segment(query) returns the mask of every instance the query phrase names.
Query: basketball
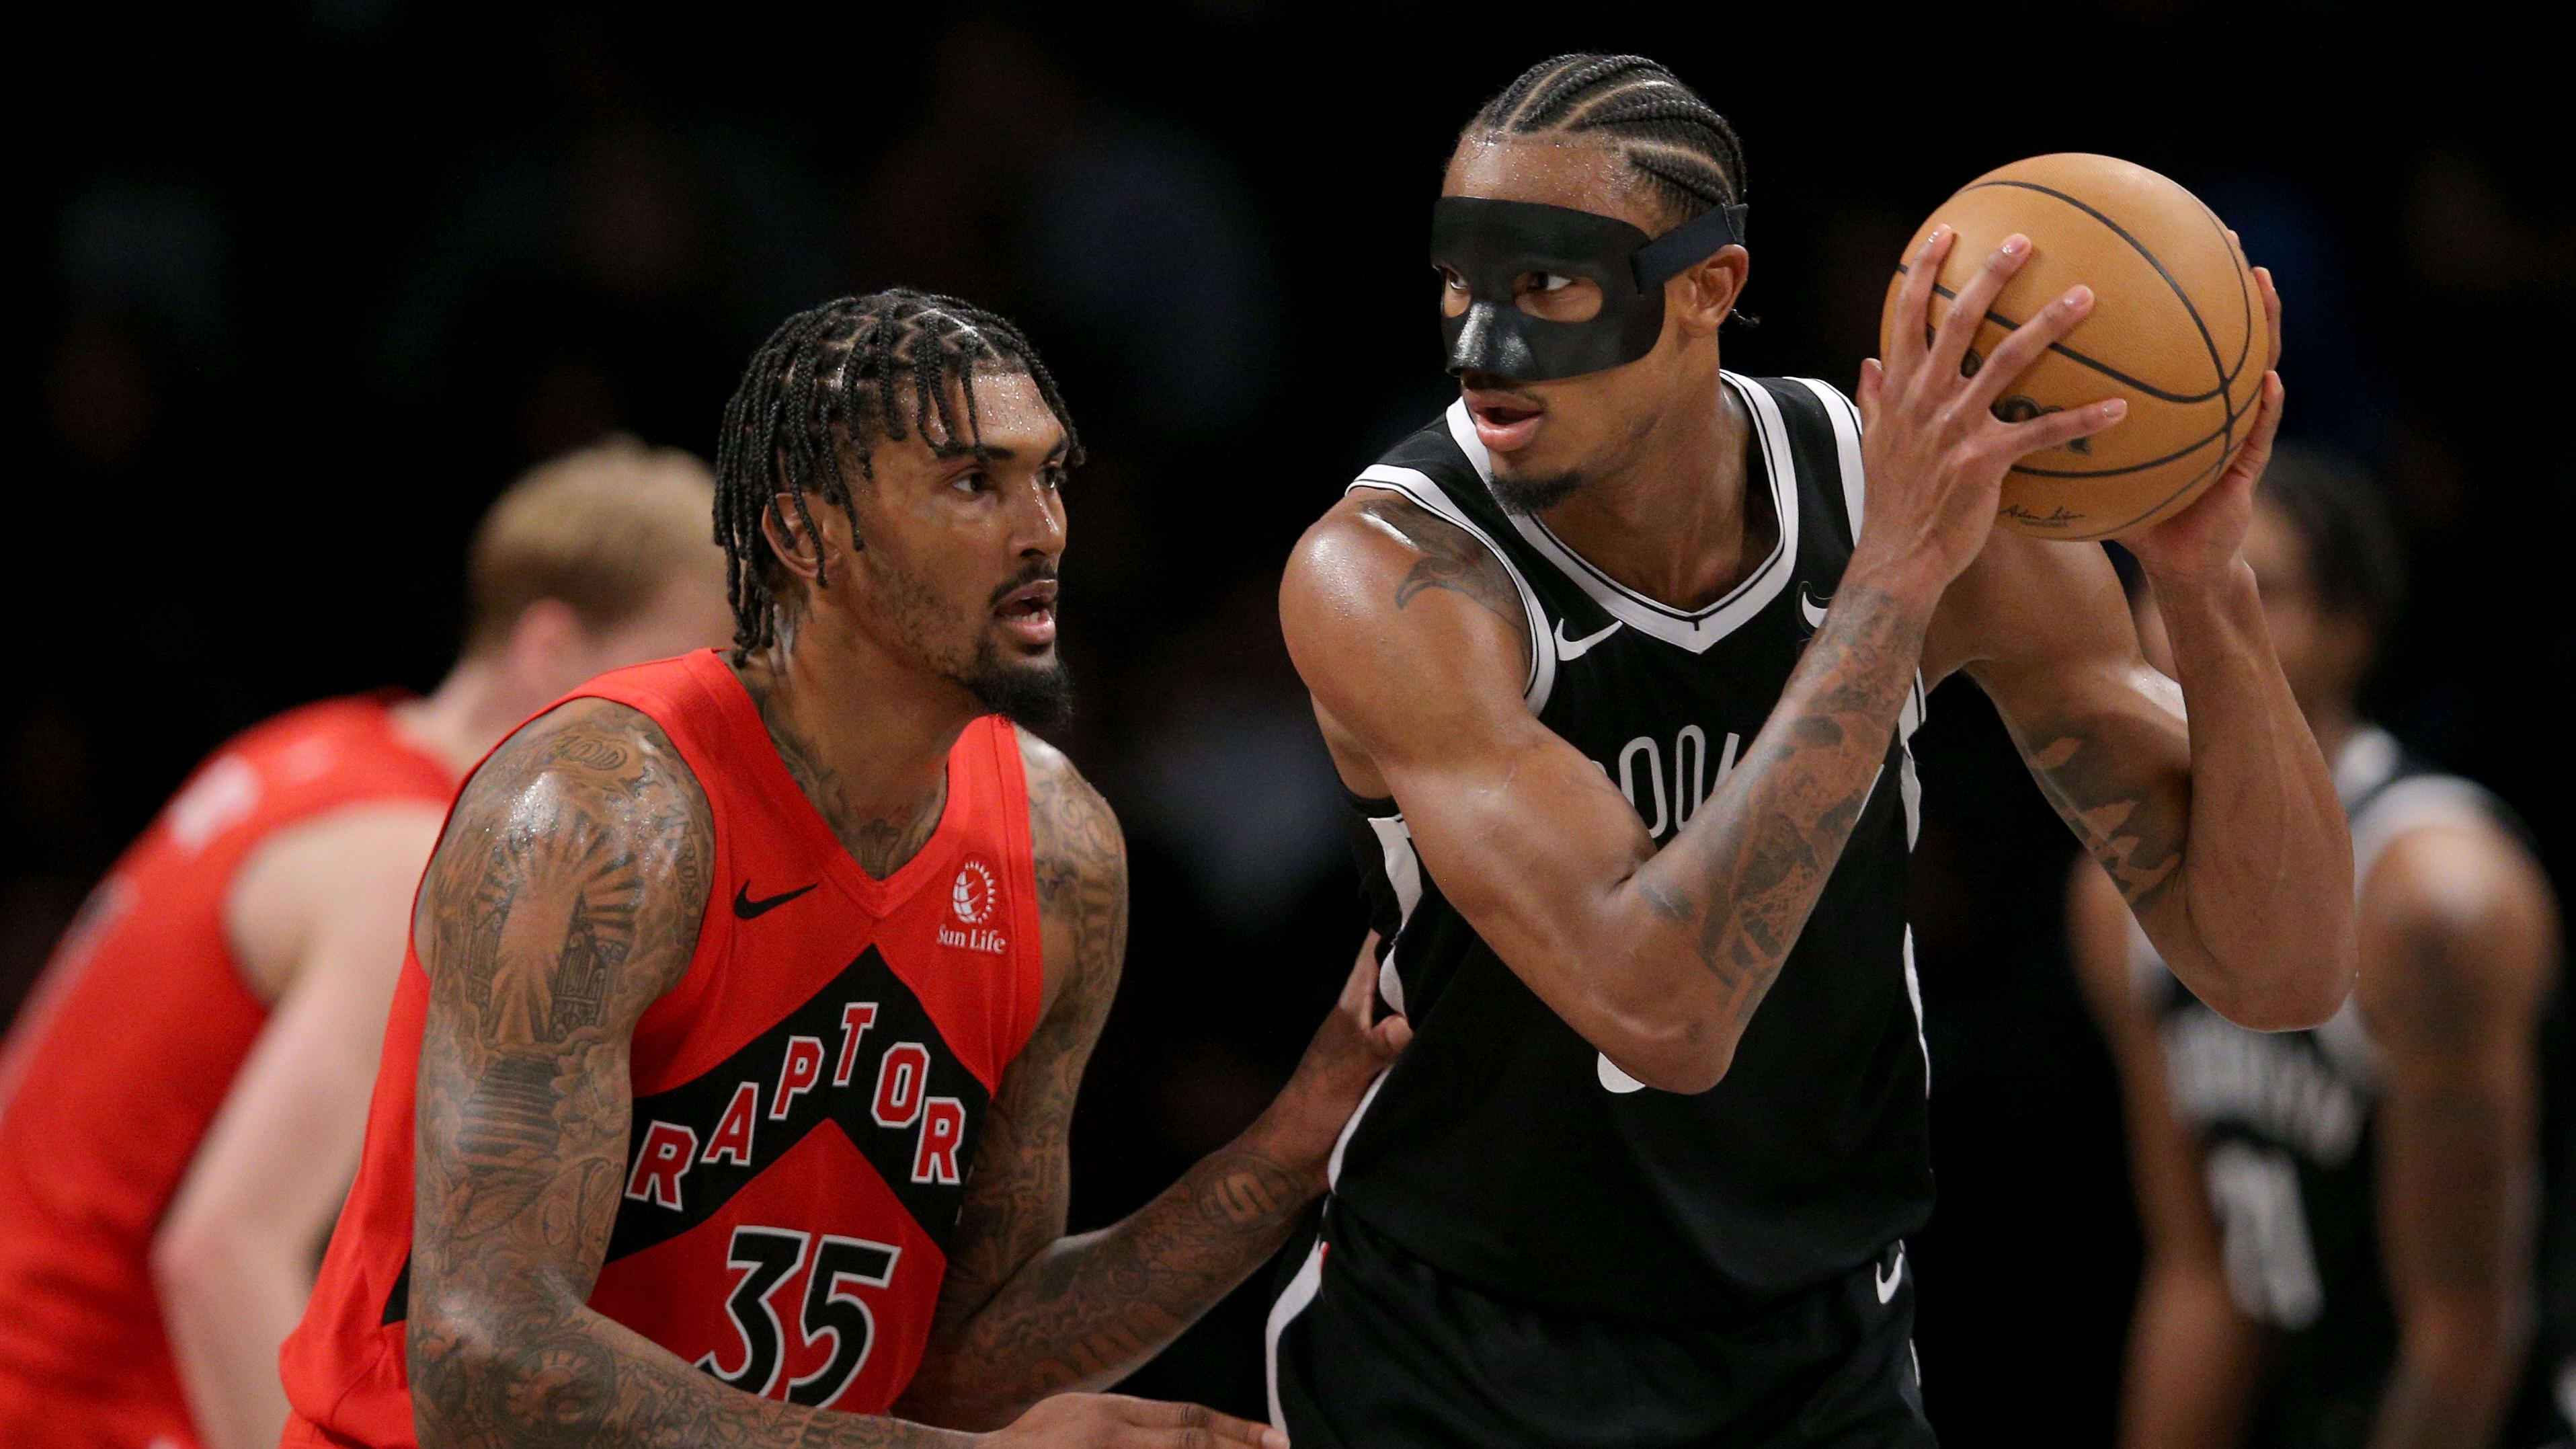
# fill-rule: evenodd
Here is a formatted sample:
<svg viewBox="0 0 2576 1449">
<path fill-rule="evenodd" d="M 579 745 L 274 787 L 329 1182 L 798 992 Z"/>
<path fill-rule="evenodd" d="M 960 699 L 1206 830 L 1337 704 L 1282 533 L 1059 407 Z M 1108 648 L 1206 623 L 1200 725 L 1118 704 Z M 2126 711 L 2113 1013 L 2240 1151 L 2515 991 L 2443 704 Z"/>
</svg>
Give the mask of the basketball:
<svg viewBox="0 0 2576 1449">
<path fill-rule="evenodd" d="M 1928 319 L 1937 328 L 1957 291 L 2005 238 L 2019 231 L 2032 241 L 2031 257 L 1999 294 L 1964 360 L 1971 374 L 2014 327 L 2074 285 L 2090 285 L 2097 297 L 2092 313 L 2010 386 L 1994 408 L 2008 422 L 2115 397 L 2128 400 L 2128 416 L 2103 432 L 2021 458 L 2003 480 L 1998 522 L 2024 534 L 2066 540 L 2110 539 L 2151 526 L 2181 510 L 2222 474 L 2253 421 L 2270 353 L 2270 329 L 2256 281 L 2224 223 L 2189 191 L 2161 174 L 2115 157 L 2066 152 L 2023 160 L 1980 176 L 1942 203 L 1907 245 L 1909 259 L 1935 224 L 1948 223 L 1959 236 L 1942 264 Z M 1902 265 L 1883 304 L 1880 347 L 1885 356 Z"/>
</svg>

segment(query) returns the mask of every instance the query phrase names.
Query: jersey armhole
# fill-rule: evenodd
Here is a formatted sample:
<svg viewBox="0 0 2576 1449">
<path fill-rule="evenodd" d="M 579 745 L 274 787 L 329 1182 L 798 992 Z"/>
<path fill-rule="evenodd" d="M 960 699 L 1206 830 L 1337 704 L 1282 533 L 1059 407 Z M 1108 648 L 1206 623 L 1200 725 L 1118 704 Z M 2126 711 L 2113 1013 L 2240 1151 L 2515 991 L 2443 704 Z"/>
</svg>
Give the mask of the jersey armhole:
<svg viewBox="0 0 2576 1449">
<path fill-rule="evenodd" d="M 1366 489 L 1395 493 L 1466 533 L 1491 554 L 1509 576 L 1521 601 L 1527 626 L 1528 652 L 1523 697 L 1533 716 L 1542 712 L 1552 691 L 1557 661 L 1553 634 L 1534 590 L 1497 541 L 1463 512 L 1429 475 L 1414 469 L 1378 464 L 1366 469 L 1344 489 L 1346 494 Z"/>
<path fill-rule="evenodd" d="M 1007 844 L 1015 938 L 1024 945 L 1012 951 L 1012 1014 L 1008 1031 L 1000 1042 L 988 1089 L 997 1092 L 1004 1073 L 1034 1035 L 1044 1010 L 1044 957 L 1042 915 L 1038 898 L 1030 798 L 1017 729 L 1006 717 L 988 716 L 982 727 L 989 728 L 995 767 L 1000 787 Z"/>
</svg>

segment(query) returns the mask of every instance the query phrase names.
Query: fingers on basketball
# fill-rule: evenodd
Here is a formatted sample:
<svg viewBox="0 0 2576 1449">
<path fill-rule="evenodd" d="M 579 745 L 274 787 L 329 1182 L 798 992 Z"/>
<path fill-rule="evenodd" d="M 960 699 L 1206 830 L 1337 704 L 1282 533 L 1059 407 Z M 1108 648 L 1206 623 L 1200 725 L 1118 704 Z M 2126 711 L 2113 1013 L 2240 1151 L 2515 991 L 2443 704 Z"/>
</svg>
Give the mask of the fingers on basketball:
<svg viewBox="0 0 2576 1449">
<path fill-rule="evenodd" d="M 2030 245 L 2027 236 L 2017 233 L 2005 238 L 1960 289 L 1937 330 L 1928 361 L 1939 378 L 1966 375 L 1965 359 L 1980 329 L 1985 325 L 1996 297 L 2029 256 Z"/>
<path fill-rule="evenodd" d="M 1957 234 L 1946 226 L 1935 226 L 1917 249 L 1899 291 L 1897 316 L 1926 319 L 1926 327 L 1894 327 L 1888 346 L 1887 370 L 1901 376 L 1909 376 L 1926 352 L 1925 341 L 1935 278 Z"/>
</svg>

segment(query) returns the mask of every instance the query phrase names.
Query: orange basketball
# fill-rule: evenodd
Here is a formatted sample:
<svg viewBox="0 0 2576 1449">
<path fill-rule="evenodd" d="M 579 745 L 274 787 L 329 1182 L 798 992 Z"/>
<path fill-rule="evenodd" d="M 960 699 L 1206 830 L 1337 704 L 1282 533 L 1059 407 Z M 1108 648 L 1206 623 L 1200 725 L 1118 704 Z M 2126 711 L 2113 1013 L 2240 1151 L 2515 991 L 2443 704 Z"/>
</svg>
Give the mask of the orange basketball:
<svg viewBox="0 0 2576 1449">
<path fill-rule="evenodd" d="M 2076 284 L 2090 285 L 2098 299 L 2090 315 L 2010 386 L 1994 406 L 1998 415 L 2012 421 L 2115 397 L 2128 400 L 2128 416 L 2102 433 L 2022 458 L 2003 481 L 1999 522 L 2019 532 L 2056 539 L 2106 539 L 2147 527 L 2181 510 L 2222 474 L 2252 424 L 2270 351 L 2270 329 L 2256 281 L 2222 222 L 2188 190 L 2156 172 L 2116 158 L 2068 152 L 2031 158 L 1982 175 L 1943 203 L 1908 244 L 1908 260 L 1933 225 L 1947 222 L 1959 235 L 1941 268 L 1929 318 L 1937 327 L 1956 292 L 2004 239 L 2017 231 L 2031 238 L 2033 254 L 1999 294 L 1965 359 L 1971 373 L 2015 325 Z M 1905 273 L 1901 265 L 1883 308 L 1880 344 L 1885 356 L 1895 299 Z"/>
</svg>

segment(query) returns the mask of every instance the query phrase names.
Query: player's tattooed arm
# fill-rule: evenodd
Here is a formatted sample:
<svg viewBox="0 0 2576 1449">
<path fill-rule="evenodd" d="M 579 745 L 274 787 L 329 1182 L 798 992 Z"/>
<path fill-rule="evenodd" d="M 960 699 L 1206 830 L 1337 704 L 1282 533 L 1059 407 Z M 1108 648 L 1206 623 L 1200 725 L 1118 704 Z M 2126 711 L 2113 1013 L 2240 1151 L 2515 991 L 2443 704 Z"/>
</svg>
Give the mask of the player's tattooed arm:
<svg viewBox="0 0 2576 1449">
<path fill-rule="evenodd" d="M 2038 784 L 2090 855 L 2112 879 L 2164 959 L 2204 1002 L 2239 1023 L 2264 1030 L 2316 1024 L 2342 1004 L 2355 972 L 2349 837 L 2332 778 L 2272 652 L 2253 578 L 2240 562 L 2195 585 L 2157 594 L 2181 683 L 2147 663 L 2114 572 L 2101 550 L 1999 534 L 1943 600 L 1927 651 L 1926 678 L 1964 667 L 1993 701 Z"/>
<path fill-rule="evenodd" d="M 1401 1026 L 1369 1028 L 1366 997 L 1346 997 L 1280 1099 L 1255 1124 L 1133 1215 L 1096 1232 L 1066 1237 L 1068 1136 L 1079 1081 L 1119 984 L 1127 926 L 1125 849 L 1116 819 L 1098 793 L 1052 748 L 1024 735 L 1037 878 L 1053 996 L 1031 1040 L 1011 1065 L 985 1119 L 928 1353 L 898 1409 L 912 1417 L 977 1429 L 1001 1423 L 1044 1395 L 1113 1383 L 1145 1362 L 1267 1260 L 1323 1185 L 1323 1160 L 1358 1096 L 1400 1039 Z"/>
<path fill-rule="evenodd" d="M 1849 577 L 1766 726 L 1687 826 L 1658 852 L 1633 807 L 1598 766 L 1533 718 L 1525 701 L 1528 628 L 1509 578 L 1479 545 L 1479 589 L 1423 587 L 1426 570 L 1445 580 L 1469 573 L 1465 534 L 1408 504 L 1381 518 L 1376 496 L 1355 492 L 1307 535 L 1283 585 L 1283 625 L 1347 784 L 1396 797 L 1424 861 L 1464 916 L 1549 1006 L 1629 1074 L 1666 1091 L 1702 1092 L 1719 1079 L 1824 888 L 1878 775 L 1913 676 L 1929 602 Z"/>
<path fill-rule="evenodd" d="M 1493 552 L 1462 529 L 1399 494 L 1372 491 L 1354 496 L 1354 516 L 1367 526 L 1396 540 L 1416 555 L 1393 590 L 1393 603 L 1401 610 L 1427 590 L 1444 590 L 1471 601 L 1500 620 L 1527 646 L 1529 619 L 1513 580 Z"/>
<path fill-rule="evenodd" d="M 500 1446 L 859 1446 L 964 1444 L 963 1435 L 771 1402 L 724 1386 L 585 1304 L 605 1255 L 627 1159 L 630 1039 L 637 1018 L 686 973 L 711 885 L 714 826 L 703 792 L 665 735 L 638 712 L 592 699 L 563 706 L 518 733 L 469 782 L 424 882 L 413 930 L 430 987 L 418 1080 L 415 1224 L 406 1344 L 416 1420 L 423 1449 L 496 1449 Z"/>
</svg>

